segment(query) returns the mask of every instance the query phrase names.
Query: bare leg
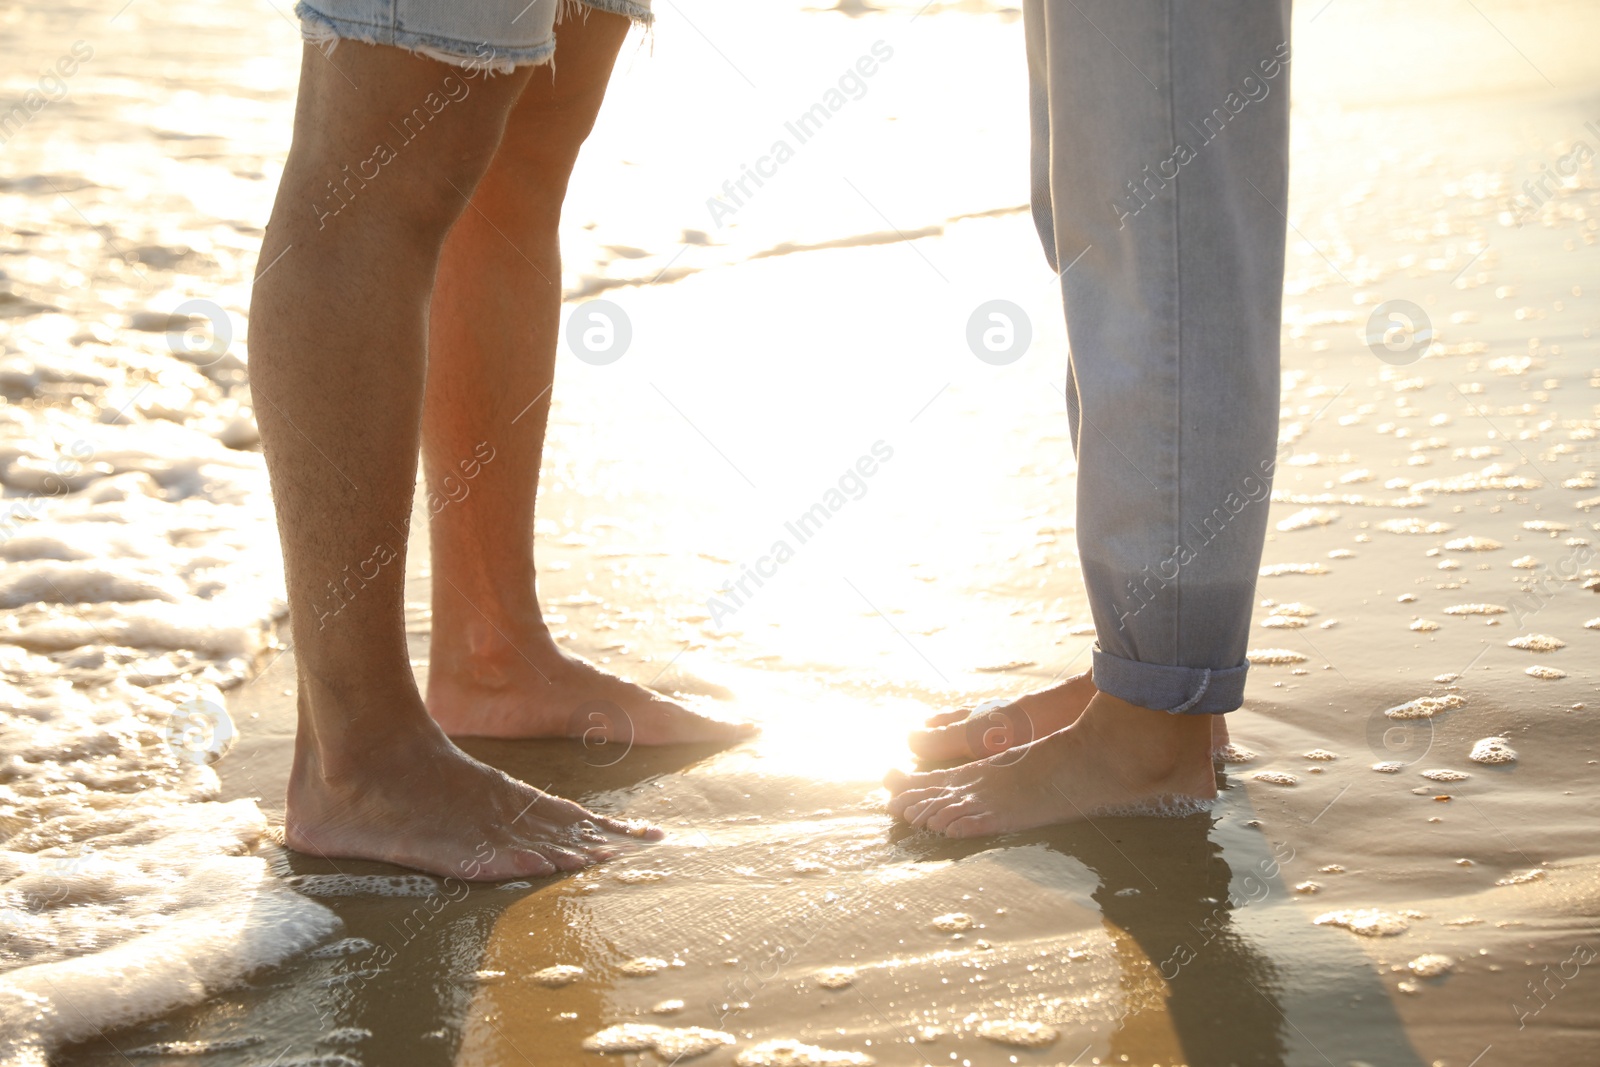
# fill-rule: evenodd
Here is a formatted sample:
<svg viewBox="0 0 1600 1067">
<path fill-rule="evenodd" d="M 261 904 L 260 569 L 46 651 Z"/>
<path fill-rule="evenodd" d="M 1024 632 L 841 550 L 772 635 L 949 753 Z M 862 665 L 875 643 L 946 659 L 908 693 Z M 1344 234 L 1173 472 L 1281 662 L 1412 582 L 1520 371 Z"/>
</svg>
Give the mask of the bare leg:
<svg viewBox="0 0 1600 1067">
<path fill-rule="evenodd" d="M 533 536 L 536 490 L 553 383 L 560 313 L 560 260 L 557 229 L 567 184 L 581 144 L 591 130 L 628 23 L 618 15 L 593 11 L 561 23 L 558 66 L 537 68 L 511 114 L 497 154 L 445 245 L 432 305 L 423 448 L 432 515 L 433 624 L 427 704 L 435 720 L 452 736 L 541 737 L 577 735 L 599 728 L 620 739 L 643 744 L 732 740 L 749 729 L 704 718 L 561 650 L 543 620 L 535 589 Z"/>
<path fill-rule="evenodd" d="M 632 828 L 515 781 L 461 753 L 429 718 L 410 671 L 403 625 L 404 554 L 416 469 L 426 353 L 428 299 L 445 236 L 493 156 L 508 115 L 529 75 L 466 79 L 460 70 L 395 49 L 345 41 L 331 59 L 306 47 L 293 143 L 263 247 L 251 314 L 252 380 L 283 544 L 299 675 L 299 727 L 287 800 L 286 833 L 290 847 L 316 854 L 388 860 L 447 875 L 492 879 L 581 867 L 609 854 Z M 431 96 L 451 101 L 410 138 L 393 126 Z M 391 146 L 391 158 L 344 185 L 381 143 Z M 341 182 L 348 201 L 333 215 L 329 182 Z"/>
</svg>

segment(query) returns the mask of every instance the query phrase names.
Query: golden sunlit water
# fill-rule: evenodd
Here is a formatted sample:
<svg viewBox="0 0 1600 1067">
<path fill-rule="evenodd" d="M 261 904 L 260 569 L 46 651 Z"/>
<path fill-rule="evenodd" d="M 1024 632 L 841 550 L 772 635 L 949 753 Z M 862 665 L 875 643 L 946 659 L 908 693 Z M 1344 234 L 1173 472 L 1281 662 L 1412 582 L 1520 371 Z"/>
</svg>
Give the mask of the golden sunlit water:
<svg viewBox="0 0 1600 1067">
<path fill-rule="evenodd" d="M 569 742 L 469 742 L 468 750 L 537 786 L 666 827 L 668 838 L 573 877 L 469 887 L 376 864 L 300 857 L 275 844 L 293 729 L 294 637 L 283 624 L 281 561 L 248 390 L 248 285 L 288 144 L 301 42 L 286 3 L 113 1 L 0 10 L 0 475 L 7 509 L 0 558 L 0 1064 L 490 1064 L 1429 1064 L 1452 1067 L 1587 1061 L 1595 1044 L 1600 868 L 1595 842 L 1599 542 L 1600 95 L 1592 4 L 1311 1 L 1296 10 L 1281 446 L 1246 691 L 1215 807 L 1179 817 L 1130 816 L 964 843 L 906 829 L 884 811 L 883 772 L 912 765 L 905 732 L 932 710 L 1024 693 L 1087 667 L 1094 632 L 1078 571 L 1061 300 L 1027 213 L 1027 113 L 1020 10 L 1001 1 L 749 5 L 661 0 L 655 29 L 631 34 L 566 202 L 563 314 L 600 297 L 626 314 L 632 340 L 616 362 L 595 366 L 562 346 L 537 516 L 540 598 L 562 644 L 636 681 L 764 727 L 759 738 L 725 750 Z M 967 318 L 992 298 L 1023 308 L 1033 337 L 1021 360 L 994 367 L 967 347 Z M 427 680 L 431 577 L 422 533 L 409 555 L 407 628 L 418 678 Z M 826 126 L 801 142 L 788 128 L 866 55 L 877 60 Z M 1403 300 L 1427 318 L 1423 342 L 1367 334 L 1375 311 Z M 793 151 L 729 211 L 731 186 L 782 141 Z"/>
</svg>

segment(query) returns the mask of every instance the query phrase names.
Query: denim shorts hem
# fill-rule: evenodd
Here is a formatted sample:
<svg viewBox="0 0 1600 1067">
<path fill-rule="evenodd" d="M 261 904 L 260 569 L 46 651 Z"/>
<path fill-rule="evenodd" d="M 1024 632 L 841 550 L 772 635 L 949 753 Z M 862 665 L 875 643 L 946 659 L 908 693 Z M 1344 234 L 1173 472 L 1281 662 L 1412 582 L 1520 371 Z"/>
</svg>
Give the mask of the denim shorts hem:
<svg viewBox="0 0 1600 1067">
<path fill-rule="evenodd" d="M 564 15 L 567 5 L 579 6 L 599 11 L 623 16 L 640 25 L 648 27 L 653 24 L 654 16 L 648 4 L 639 3 L 634 0 L 568 0 L 563 6 L 562 15 L 558 15 L 558 23 Z"/>
<path fill-rule="evenodd" d="M 509 48 L 482 42 L 470 42 L 439 35 L 402 30 L 328 15 L 300 0 L 293 9 L 301 21 L 302 36 L 306 41 L 330 51 L 342 40 L 352 40 L 367 44 L 392 46 L 453 65 L 496 73 L 508 73 L 520 66 L 538 65 L 549 62 L 555 51 L 556 43 L 553 37 L 532 45 Z"/>
<path fill-rule="evenodd" d="M 1248 662 L 1235 667 L 1218 669 L 1194 668 L 1137 662 L 1108 654 L 1096 647 L 1093 653 L 1093 680 L 1097 689 L 1137 706 L 1177 714 L 1221 714 L 1235 710 L 1242 706 Z"/>
</svg>

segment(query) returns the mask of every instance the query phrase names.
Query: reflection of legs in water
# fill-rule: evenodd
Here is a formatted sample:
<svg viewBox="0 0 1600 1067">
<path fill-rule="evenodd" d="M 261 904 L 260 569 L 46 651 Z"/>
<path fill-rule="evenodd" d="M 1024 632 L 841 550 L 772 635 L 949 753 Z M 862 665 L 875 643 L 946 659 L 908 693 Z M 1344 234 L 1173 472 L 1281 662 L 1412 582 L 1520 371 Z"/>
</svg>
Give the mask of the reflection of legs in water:
<svg viewBox="0 0 1600 1067">
<path fill-rule="evenodd" d="M 1025 3 L 1035 127 L 1035 213 L 1050 261 L 1061 269 L 1072 352 L 1067 397 L 1078 469 L 1078 545 L 1097 633 L 1092 676 L 1031 700 L 1042 721 L 1013 734 L 1056 729 L 1037 741 L 950 771 L 889 777 L 892 812 L 915 824 L 965 837 L 1077 818 L 1107 807 L 1214 795 L 1212 720 L 1242 704 L 1248 629 L 1266 521 L 1278 412 L 1278 351 L 1287 178 L 1288 4 L 1219 0 L 1180 5 L 1172 0 L 1029 0 Z M 947 758 L 984 755 L 983 732 L 945 720 L 917 738 L 919 753 Z"/>
<path fill-rule="evenodd" d="M 423 409 L 429 299 L 446 236 L 489 167 L 530 70 L 468 80 L 460 68 L 394 48 L 346 40 L 331 57 L 305 49 L 294 137 L 263 248 L 251 313 L 252 382 L 283 543 L 299 678 L 299 723 L 285 815 L 288 844 L 315 854 L 388 860 L 443 874 L 499 878 L 581 867 L 609 854 L 630 828 L 524 784 L 473 760 L 453 745 L 429 716 L 412 677 L 403 625 L 404 559 Z M 366 160 L 396 137 L 390 122 L 449 93 L 449 111 L 427 126 L 331 217 L 309 209 L 350 160 Z M 348 595 L 329 601 L 342 582 Z"/>
<path fill-rule="evenodd" d="M 1141 827 L 1138 844 L 1120 848 L 1091 828 L 1073 835 L 1069 853 L 1084 863 L 1101 881 L 1093 896 L 1113 939 L 1131 939 L 1122 983 L 1156 993 L 1188 1064 L 1235 1064 L 1252 1067 L 1282 1064 L 1284 1058 L 1283 1017 L 1274 998 L 1282 983 L 1276 966 L 1256 944 L 1241 935 L 1234 920 L 1236 911 L 1285 892 L 1275 857 L 1265 854 L 1247 871 L 1231 871 L 1220 846 L 1210 839 L 1212 816 L 1201 814 L 1179 819 L 1147 820 Z M 1147 1062 L 1152 1049 L 1119 1046 L 1119 1038 L 1132 1041 L 1141 1028 L 1129 1017 L 1110 1040 L 1113 1057 L 1126 1052 L 1133 1062 Z"/>
<path fill-rule="evenodd" d="M 535 495 L 554 381 L 561 273 L 557 229 L 569 175 L 597 115 L 612 66 L 629 24 L 623 17 L 597 10 L 566 19 L 559 29 L 559 77 L 548 65 L 536 69 L 513 110 L 492 162 L 444 246 L 429 317 L 430 357 L 423 422 L 423 454 L 432 500 L 442 502 L 432 517 L 433 623 L 427 705 L 450 736 L 544 737 L 607 731 L 607 739 L 640 744 L 729 740 L 749 734 L 749 728 L 707 719 L 567 653 L 558 646 L 543 618 L 535 591 L 533 531 Z M 574 714 L 599 702 L 616 709 L 593 715 Z"/>
</svg>

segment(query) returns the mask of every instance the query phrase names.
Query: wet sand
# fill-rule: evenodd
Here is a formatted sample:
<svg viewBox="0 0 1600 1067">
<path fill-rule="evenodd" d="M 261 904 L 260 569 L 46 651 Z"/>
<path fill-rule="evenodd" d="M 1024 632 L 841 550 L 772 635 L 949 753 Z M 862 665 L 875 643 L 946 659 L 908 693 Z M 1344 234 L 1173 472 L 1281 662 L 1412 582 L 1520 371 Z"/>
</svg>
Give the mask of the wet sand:
<svg viewBox="0 0 1600 1067">
<path fill-rule="evenodd" d="M 1341 0 L 1298 13 L 1282 443 L 1255 628 L 1258 665 L 1231 733 L 1254 757 L 1225 766 L 1215 809 L 1186 819 L 1112 818 L 989 841 L 954 843 L 896 826 L 883 811 L 882 772 L 910 764 L 903 734 L 932 707 L 1023 692 L 1086 666 L 1092 633 L 1077 568 L 1059 300 L 1026 216 L 1019 22 L 987 8 L 775 13 L 773 27 L 829 51 L 769 75 L 749 61 L 760 35 L 718 7 L 695 20 L 728 62 L 665 27 L 626 63 L 574 190 L 567 289 L 616 301 L 634 323 L 633 347 L 609 367 L 562 358 L 540 497 L 541 595 L 569 647 L 631 678 L 762 722 L 762 737 L 728 750 L 587 746 L 580 742 L 468 743 L 469 751 L 539 786 L 667 827 L 668 840 L 576 877 L 468 889 L 374 864 L 312 860 L 261 842 L 252 851 L 342 921 L 319 947 L 181 1009 L 57 1053 L 50 1063 L 373 1064 L 673 1063 L 675 1034 L 645 1032 L 659 1050 L 601 1055 L 582 1044 L 618 1023 L 708 1029 L 732 1039 L 691 1061 L 934 1064 L 1509 1064 L 1586 1061 L 1596 1043 L 1600 913 L 1596 733 L 1600 500 L 1598 186 L 1592 164 L 1538 204 L 1515 200 L 1524 181 L 1599 135 L 1600 87 L 1575 44 L 1597 28 L 1576 6 L 1483 5 L 1483 15 L 1424 5 L 1374 42 L 1375 4 Z M 849 121 L 717 232 L 700 201 L 872 40 L 908 33 Z M 221 800 L 257 798 L 269 820 L 279 813 L 293 726 L 293 635 L 281 629 L 227 704 L 242 740 L 218 765 Z M 972 307 L 998 296 L 1027 310 L 1034 338 L 1024 358 L 1000 368 L 975 360 L 963 336 Z M 1397 299 L 1424 307 L 1436 341 L 1383 362 L 1363 339 L 1372 309 Z M 688 144 L 739 143 L 672 179 L 663 117 L 713 88 L 734 117 L 685 121 Z M 408 628 L 419 680 L 427 673 L 430 576 L 420 538 L 409 557 Z M 795 554 L 730 615 L 720 589 L 786 538 Z M 953 40 L 977 40 L 982 78 L 960 91 L 934 82 Z M 804 544 L 786 526 L 834 489 L 846 500 Z M 966 119 L 985 167 L 951 164 L 949 130 Z M 880 441 L 891 452 L 857 494 L 839 478 Z M 759 1058 L 773 1040 L 832 1050 L 809 1061 Z M 1517 752 L 1513 762 L 1475 763 L 1470 750 L 1496 736 Z M 284 133 L 288 106 L 281 76 L 262 104 Z M 1448 697 L 1430 718 L 1385 714 L 1422 697 Z M 292 71 L 293 42 L 274 29 L 274 62 Z M 1014 109 L 960 102 L 978 84 Z M 1393 47 L 1435 41 L 1397 70 Z M 565 985 L 539 973 L 557 965 L 583 969 Z M 655 193 L 616 204 L 626 183 Z"/>
</svg>

